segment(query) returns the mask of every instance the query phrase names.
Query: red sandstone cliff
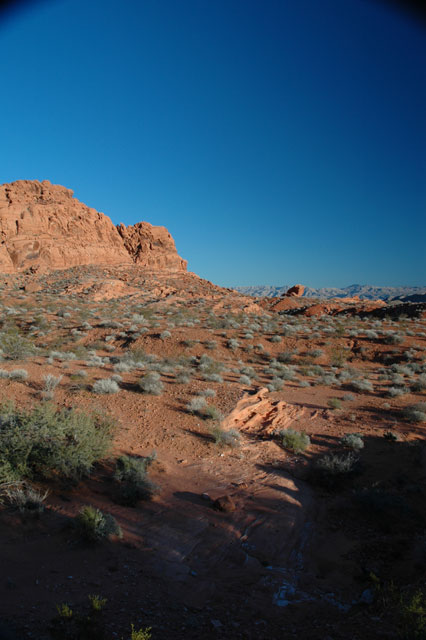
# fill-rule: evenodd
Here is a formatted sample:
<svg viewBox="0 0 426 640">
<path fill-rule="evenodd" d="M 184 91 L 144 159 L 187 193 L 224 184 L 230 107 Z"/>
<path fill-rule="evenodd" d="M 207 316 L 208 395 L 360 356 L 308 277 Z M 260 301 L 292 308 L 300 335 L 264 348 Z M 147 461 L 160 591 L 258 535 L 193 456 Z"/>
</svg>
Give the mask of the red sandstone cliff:
<svg viewBox="0 0 426 640">
<path fill-rule="evenodd" d="M 72 191 L 59 185 L 53 185 L 48 181 L 37 181 L 20 180 L 0 186 L 0 272 L 14 272 L 31 268 L 58 269 L 87 264 L 127 264 L 136 263 L 154 268 L 174 270 L 186 270 L 186 262 L 178 256 L 172 237 L 164 227 L 155 227 L 145 222 L 128 227 L 120 224 L 117 228 L 106 215 L 86 206 L 74 197 Z"/>
</svg>

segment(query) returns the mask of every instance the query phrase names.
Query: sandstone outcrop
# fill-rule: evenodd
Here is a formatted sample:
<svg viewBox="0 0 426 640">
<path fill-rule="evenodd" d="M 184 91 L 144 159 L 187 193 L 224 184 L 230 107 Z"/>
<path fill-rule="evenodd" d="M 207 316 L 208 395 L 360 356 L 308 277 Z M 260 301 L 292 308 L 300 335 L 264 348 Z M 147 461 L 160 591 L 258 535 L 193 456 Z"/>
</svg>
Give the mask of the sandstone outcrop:
<svg viewBox="0 0 426 640">
<path fill-rule="evenodd" d="M 299 297 L 303 295 L 305 289 L 304 285 L 297 284 L 288 289 L 284 296 L 289 297 Z"/>
<path fill-rule="evenodd" d="M 177 253 L 174 241 L 171 235 L 165 227 L 159 226 L 154 226 L 147 222 L 141 222 L 131 226 L 126 227 L 123 223 L 117 226 L 118 232 L 123 240 L 126 249 L 135 263 L 144 266 L 159 269 L 186 270 L 187 266 L 187 261 L 182 259 Z"/>
<path fill-rule="evenodd" d="M 53 185 L 48 181 L 20 180 L 0 186 L 0 272 L 12 273 L 27 270 L 34 272 L 38 270 L 63 269 L 74 266 L 94 264 L 114 265 L 135 263 L 152 268 L 186 271 L 186 262 L 178 256 L 172 237 L 164 227 L 156 227 L 145 222 L 126 228 L 123 224 L 116 227 L 108 217 L 74 198 L 71 190 L 59 185 Z"/>
</svg>

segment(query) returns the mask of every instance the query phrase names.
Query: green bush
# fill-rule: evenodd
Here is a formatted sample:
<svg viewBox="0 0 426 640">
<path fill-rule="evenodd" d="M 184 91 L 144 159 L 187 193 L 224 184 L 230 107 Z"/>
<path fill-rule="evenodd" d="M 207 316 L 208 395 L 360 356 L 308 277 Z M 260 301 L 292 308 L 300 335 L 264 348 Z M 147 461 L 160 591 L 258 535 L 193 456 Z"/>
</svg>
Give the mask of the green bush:
<svg viewBox="0 0 426 640">
<path fill-rule="evenodd" d="M 0 405 L 0 482 L 10 482 L 39 475 L 48 477 L 56 473 L 65 477 L 77 478 L 89 473 L 94 463 L 106 455 L 111 443 L 112 424 L 109 419 L 98 414 L 86 414 L 80 411 L 63 409 L 59 410 L 47 403 L 43 403 L 30 410 L 17 409 L 12 405 Z"/>
<path fill-rule="evenodd" d="M 31 355 L 35 352 L 35 346 L 31 341 L 19 333 L 19 331 L 16 327 L 12 327 L 0 334 L 0 347 L 4 355 L 10 359 L 15 360 L 22 360 Z"/>
<path fill-rule="evenodd" d="M 288 429 L 280 431 L 279 435 L 281 436 L 283 447 L 297 454 L 305 451 L 309 447 L 310 443 L 310 439 L 308 435 L 303 431 L 302 432 L 289 428 Z"/>
<path fill-rule="evenodd" d="M 98 509 L 91 506 L 85 506 L 80 511 L 75 520 L 75 526 L 78 533 L 82 538 L 90 542 L 99 542 L 104 539 L 108 539 L 110 536 L 115 535 L 122 537 L 122 532 L 115 519 L 109 514 L 105 514 Z"/>
<path fill-rule="evenodd" d="M 144 499 L 149 500 L 159 491 L 159 487 L 148 478 L 148 469 L 151 464 L 156 458 L 156 454 L 154 451 L 151 456 L 143 457 L 129 456 L 127 455 L 119 457 L 116 462 L 115 478 L 119 485 L 119 499 L 120 503 L 130 506 L 135 506 L 137 502 Z"/>
</svg>

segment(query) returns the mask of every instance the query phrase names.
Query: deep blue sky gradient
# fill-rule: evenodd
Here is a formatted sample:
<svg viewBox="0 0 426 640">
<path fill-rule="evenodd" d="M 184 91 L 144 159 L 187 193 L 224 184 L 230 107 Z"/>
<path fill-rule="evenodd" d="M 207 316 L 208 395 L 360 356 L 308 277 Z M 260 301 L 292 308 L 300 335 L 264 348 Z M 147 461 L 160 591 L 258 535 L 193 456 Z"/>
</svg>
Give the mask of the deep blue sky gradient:
<svg viewBox="0 0 426 640">
<path fill-rule="evenodd" d="M 46 0 L 23 5 L 0 20 L 0 183 L 21 179 L 46 179 L 73 189 L 77 198 L 109 215 L 114 223 L 132 224 L 142 219 L 168 227 L 191 270 L 221 285 L 280 284 L 299 282 L 312 286 L 343 286 L 357 282 L 378 285 L 426 285 L 426 42 L 424 28 L 411 16 L 366 0 L 89 0 Z"/>
</svg>

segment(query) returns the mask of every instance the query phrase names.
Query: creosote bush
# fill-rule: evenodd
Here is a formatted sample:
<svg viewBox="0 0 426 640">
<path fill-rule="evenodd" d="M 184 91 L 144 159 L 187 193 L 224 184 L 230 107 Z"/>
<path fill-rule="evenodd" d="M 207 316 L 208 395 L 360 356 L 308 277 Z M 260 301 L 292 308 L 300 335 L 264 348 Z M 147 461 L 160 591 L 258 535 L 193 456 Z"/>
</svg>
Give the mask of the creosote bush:
<svg viewBox="0 0 426 640">
<path fill-rule="evenodd" d="M 310 439 L 308 435 L 303 431 L 299 431 L 289 428 L 281 431 L 279 433 L 284 449 L 285 448 L 289 450 L 296 454 L 304 452 L 310 445 Z"/>
<path fill-rule="evenodd" d="M 98 414 L 87 414 L 73 409 L 69 410 L 65 409 L 58 410 L 50 404 L 43 403 L 30 410 L 17 409 L 12 405 L 0 405 L 0 483 L 13 481 L 40 476 L 48 477 L 57 474 L 65 477 L 78 478 L 90 472 L 93 464 L 108 452 L 111 442 L 112 423 L 109 419 Z"/>
</svg>

